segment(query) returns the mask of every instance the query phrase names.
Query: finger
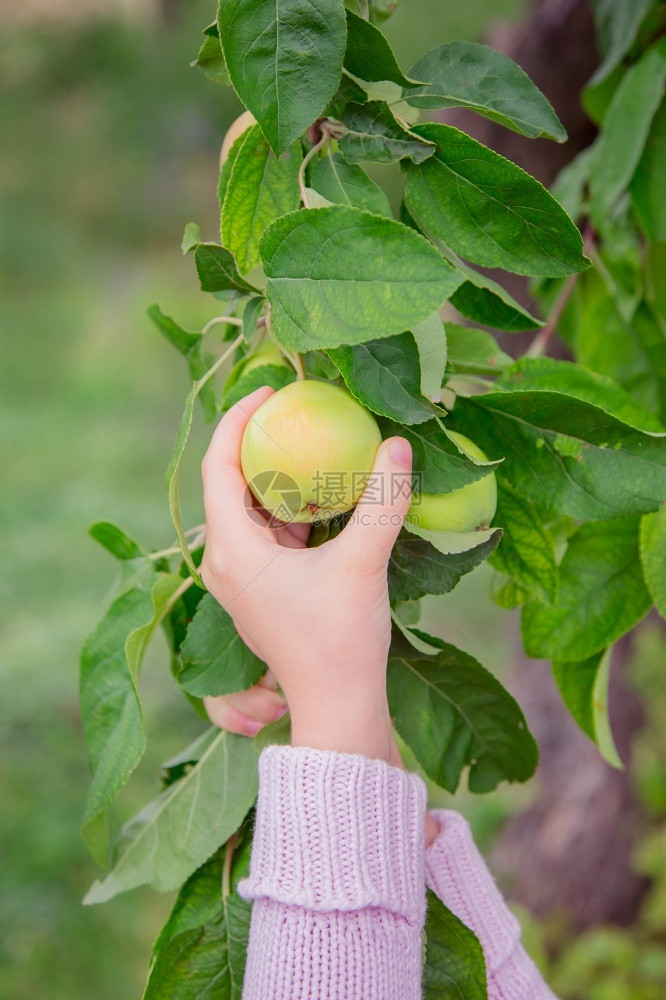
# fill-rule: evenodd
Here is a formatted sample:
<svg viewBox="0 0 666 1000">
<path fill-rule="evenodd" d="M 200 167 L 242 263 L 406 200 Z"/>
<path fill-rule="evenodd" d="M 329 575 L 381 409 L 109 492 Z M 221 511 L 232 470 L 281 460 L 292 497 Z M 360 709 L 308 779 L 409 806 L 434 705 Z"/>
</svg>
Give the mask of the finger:
<svg viewBox="0 0 666 1000">
<path fill-rule="evenodd" d="M 247 690 L 224 696 L 227 705 L 248 716 L 252 719 L 266 724 L 275 721 L 285 713 L 287 706 L 286 700 L 277 692 L 262 686 L 255 685 Z"/>
<path fill-rule="evenodd" d="M 270 512 L 263 507 L 253 497 L 253 505 L 250 515 L 256 522 L 270 529 L 272 538 L 284 547 L 293 548 L 305 548 L 311 527 L 309 523 L 291 523 L 278 521 Z"/>
<path fill-rule="evenodd" d="M 277 690 L 278 684 L 277 680 L 274 675 L 269 668 L 264 675 L 260 679 L 257 683 L 262 686 L 266 687 L 272 690 Z"/>
<path fill-rule="evenodd" d="M 202 464 L 203 489 L 207 528 L 207 539 L 209 543 L 234 538 L 242 542 L 250 533 L 256 535 L 256 523 L 247 513 L 248 488 L 243 476 L 240 464 L 240 451 L 242 439 L 246 426 L 256 410 L 267 400 L 274 390 L 267 386 L 262 387 L 239 401 L 222 418 L 214 433 Z"/>
<path fill-rule="evenodd" d="M 358 563 L 371 569 L 381 569 L 385 567 L 411 502 L 411 472 L 412 458 L 410 444 L 403 438 L 395 437 L 387 440 L 379 447 L 368 483 L 352 517 L 342 532 L 333 542 L 343 549 Z"/>
<path fill-rule="evenodd" d="M 221 729 L 243 736 L 254 737 L 265 724 L 253 719 L 227 704 L 225 697 L 205 697 L 203 701 L 208 715 L 212 723 Z"/>
</svg>

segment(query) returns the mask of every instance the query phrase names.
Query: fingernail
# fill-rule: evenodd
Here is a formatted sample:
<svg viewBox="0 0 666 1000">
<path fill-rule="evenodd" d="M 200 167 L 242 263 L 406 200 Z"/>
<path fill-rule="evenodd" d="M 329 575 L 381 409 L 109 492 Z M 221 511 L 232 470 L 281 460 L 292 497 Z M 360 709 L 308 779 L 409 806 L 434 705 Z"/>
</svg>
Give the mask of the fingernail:
<svg viewBox="0 0 666 1000">
<path fill-rule="evenodd" d="M 257 721 L 247 721 L 245 728 L 247 735 L 251 736 L 255 736 L 263 727 L 264 723 Z"/>
<path fill-rule="evenodd" d="M 285 715 L 288 710 L 288 705 L 285 705 L 279 708 L 276 712 L 275 717 L 275 722 L 281 718 Z"/>
<path fill-rule="evenodd" d="M 401 465 L 406 468 L 410 468 L 412 461 L 412 454 L 411 447 L 408 441 L 399 437 L 392 440 L 389 452 L 391 458 L 394 463 Z"/>
</svg>

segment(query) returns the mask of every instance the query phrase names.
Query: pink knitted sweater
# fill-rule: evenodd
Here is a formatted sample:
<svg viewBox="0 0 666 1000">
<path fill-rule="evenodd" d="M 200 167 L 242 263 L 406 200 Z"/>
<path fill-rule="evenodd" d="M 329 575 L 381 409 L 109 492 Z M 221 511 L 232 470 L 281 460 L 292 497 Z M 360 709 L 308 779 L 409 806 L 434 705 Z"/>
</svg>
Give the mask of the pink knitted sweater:
<svg viewBox="0 0 666 1000">
<path fill-rule="evenodd" d="M 299 747 L 268 746 L 262 753 L 255 833 L 249 877 L 239 883 L 239 893 L 253 903 L 243 1000 L 420 1000 L 426 883 L 479 938 L 486 958 L 489 1000 L 555 1000 L 521 945 L 519 925 L 506 906 L 474 844 L 466 821 L 454 811 L 433 811 L 440 833 L 428 849 L 423 845 L 427 789 L 419 776 L 369 758 Z"/>
</svg>

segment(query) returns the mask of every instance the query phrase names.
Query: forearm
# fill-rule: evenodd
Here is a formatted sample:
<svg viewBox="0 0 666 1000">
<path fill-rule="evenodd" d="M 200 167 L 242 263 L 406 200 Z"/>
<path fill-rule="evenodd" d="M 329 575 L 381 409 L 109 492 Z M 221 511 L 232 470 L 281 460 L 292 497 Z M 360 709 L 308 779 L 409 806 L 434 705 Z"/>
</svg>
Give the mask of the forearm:
<svg viewBox="0 0 666 1000">
<path fill-rule="evenodd" d="M 489 1000 L 556 1000 L 522 946 L 519 922 L 509 910 L 474 842 L 468 824 L 458 813 L 434 809 L 430 814 L 439 831 L 426 853 L 425 862 L 426 882 L 450 910 L 476 934 L 482 946 L 486 960 Z"/>
<path fill-rule="evenodd" d="M 425 915 L 424 860 L 425 787 L 419 777 L 364 756 L 298 747 L 268 747 L 260 758 L 260 786 L 250 876 L 239 885 L 240 894 L 254 902 L 243 997 L 247 1000 L 399 1000 L 418 1000 L 421 996 L 421 934 Z"/>
</svg>

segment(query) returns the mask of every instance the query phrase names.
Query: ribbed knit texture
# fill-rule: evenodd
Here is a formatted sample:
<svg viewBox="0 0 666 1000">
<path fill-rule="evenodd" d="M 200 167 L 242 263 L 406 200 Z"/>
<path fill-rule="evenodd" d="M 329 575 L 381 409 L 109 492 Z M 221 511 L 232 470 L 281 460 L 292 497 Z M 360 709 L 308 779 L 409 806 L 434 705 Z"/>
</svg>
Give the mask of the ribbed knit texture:
<svg viewBox="0 0 666 1000">
<path fill-rule="evenodd" d="M 521 930 L 517 920 L 507 907 L 474 842 L 468 823 L 457 812 L 435 809 L 431 813 L 441 831 L 425 853 L 426 883 L 453 913 L 476 934 L 483 948 L 487 967 L 489 1000 L 555 1000 L 554 995 L 543 981 L 536 967 L 520 943 Z"/>
<path fill-rule="evenodd" d="M 426 881 L 448 907 L 477 934 L 484 950 L 489 974 L 489 1000 L 555 1000 L 520 944 L 519 925 L 506 907 L 473 842 L 468 825 L 458 814 L 446 811 L 433 812 L 441 832 L 427 852 L 424 846 L 426 789 L 419 776 L 366 757 L 298 747 L 269 746 L 259 760 L 259 794 L 249 877 L 239 883 L 239 894 L 254 902 L 242 1000 L 421 1000 L 422 941 Z"/>
</svg>

